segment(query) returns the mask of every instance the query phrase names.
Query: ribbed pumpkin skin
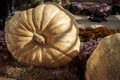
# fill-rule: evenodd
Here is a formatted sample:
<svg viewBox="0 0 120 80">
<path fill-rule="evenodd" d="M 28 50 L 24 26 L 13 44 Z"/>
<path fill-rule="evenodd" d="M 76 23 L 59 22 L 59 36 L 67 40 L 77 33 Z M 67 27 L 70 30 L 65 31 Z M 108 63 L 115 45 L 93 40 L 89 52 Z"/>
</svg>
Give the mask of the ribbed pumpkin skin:
<svg viewBox="0 0 120 80">
<path fill-rule="evenodd" d="M 55 67 L 62 66 L 68 63 L 69 62 L 78 54 L 80 45 L 80 41 L 78 37 L 78 31 L 75 20 L 74 19 L 70 13 L 57 4 L 53 3 L 48 3 L 41 5 L 36 7 L 36 8 L 29 9 L 21 12 L 12 17 L 12 19 L 7 22 L 5 29 L 5 35 L 7 47 L 10 52 L 11 52 L 12 56 L 20 62 L 29 64 L 37 66 L 46 67 Z"/>
</svg>

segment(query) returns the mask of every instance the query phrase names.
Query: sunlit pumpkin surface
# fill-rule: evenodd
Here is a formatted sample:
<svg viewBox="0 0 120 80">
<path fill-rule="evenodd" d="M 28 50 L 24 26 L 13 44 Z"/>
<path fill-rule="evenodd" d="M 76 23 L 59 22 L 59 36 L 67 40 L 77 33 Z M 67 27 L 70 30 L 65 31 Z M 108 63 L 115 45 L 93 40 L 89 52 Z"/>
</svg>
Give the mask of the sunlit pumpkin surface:
<svg viewBox="0 0 120 80">
<path fill-rule="evenodd" d="M 41 5 L 31 9 L 25 10 L 19 13 L 12 17 L 12 19 L 7 22 L 5 29 L 5 37 L 8 50 L 11 52 L 12 56 L 20 62 L 30 64 L 37 66 L 48 67 L 55 67 L 62 66 L 68 63 L 78 54 L 80 46 L 80 41 L 78 37 L 78 31 L 76 23 L 74 20 L 74 18 L 71 13 L 70 13 L 66 10 L 57 4 L 53 3 L 47 3 L 42 5 Z"/>
</svg>

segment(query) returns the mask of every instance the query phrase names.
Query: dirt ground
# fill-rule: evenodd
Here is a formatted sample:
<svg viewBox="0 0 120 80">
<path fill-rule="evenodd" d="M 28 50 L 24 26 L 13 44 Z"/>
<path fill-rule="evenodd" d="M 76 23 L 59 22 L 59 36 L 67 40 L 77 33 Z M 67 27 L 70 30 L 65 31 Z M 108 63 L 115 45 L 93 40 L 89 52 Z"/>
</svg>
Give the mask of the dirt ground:
<svg viewBox="0 0 120 80">
<path fill-rule="evenodd" d="M 61 67 L 50 69 L 38 67 L 36 67 L 29 65 L 22 64 L 16 61 L 7 50 L 2 50 L 0 54 L 0 77 L 11 78 L 11 79 L 20 80 L 84 80 L 85 65 L 87 58 L 87 57 L 81 55 L 80 57 L 80 55 L 73 59 L 68 65 Z"/>
</svg>

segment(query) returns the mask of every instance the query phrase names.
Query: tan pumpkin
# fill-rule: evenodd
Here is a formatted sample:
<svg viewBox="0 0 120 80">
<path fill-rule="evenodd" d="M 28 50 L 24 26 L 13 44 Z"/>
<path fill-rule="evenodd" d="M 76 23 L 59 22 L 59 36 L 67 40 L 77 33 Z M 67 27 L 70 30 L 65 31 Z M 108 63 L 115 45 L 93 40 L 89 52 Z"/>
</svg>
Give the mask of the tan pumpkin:
<svg viewBox="0 0 120 80">
<path fill-rule="evenodd" d="M 84 80 L 120 80 L 120 33 L 116 33 L 118 34 L 111 35 L 104 38 L 100 41 L 97 47 L 92 54 L 88 60 L 86 66 L 86 71 L 85 75 L 86 79 Z"/>
<path fill-rule="evenodd" d="M 59 5 L 54 3 L 48 3 L 41 5 L 31 9 L 25 10 L 15 15 L 12 19 L 7 22 L 5 29 L 5 35 L 7 47 L 12 54 L 12 56 L 20 62 L 30 64 L 37 66 L 48 67 L 55 67 L 62 66 L 68 63 L 77 55 L 79 51 L 80 43 L 78 35 L 78 29 L 75 21 L 74 18 L 71 13 L 66 10 Z"/>
</svg>

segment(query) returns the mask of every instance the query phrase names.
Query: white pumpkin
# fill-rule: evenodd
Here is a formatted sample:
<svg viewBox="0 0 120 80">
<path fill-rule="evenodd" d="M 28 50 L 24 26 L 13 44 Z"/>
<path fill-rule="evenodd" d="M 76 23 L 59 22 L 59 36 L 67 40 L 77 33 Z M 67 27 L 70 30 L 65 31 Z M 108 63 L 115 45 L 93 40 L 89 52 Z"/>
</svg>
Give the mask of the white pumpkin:
<svg viewBox="0 0 120 80">
<path fill-rule="evenodd" d="M 59 5 L 54 3 L 45 3 L 47 4 L 40 5 L 35 8 L 25 10 L 19 13 L 12 17 L 12 19 L 7 22 L 5 29 L 5 35 L 7 47 L 10 52 L 11 52 L 12 56 L 20 62 L 30 64 L 37 66 L 48 67 L 55 67 L 62 66 L 68 63 L 69 62 L 78 54 L 80 46 L 80 41 L 78 35 L 78 29 L 75 21 L 74 18 L 71 13 L 66 10 Z"/>
</svg>

